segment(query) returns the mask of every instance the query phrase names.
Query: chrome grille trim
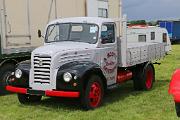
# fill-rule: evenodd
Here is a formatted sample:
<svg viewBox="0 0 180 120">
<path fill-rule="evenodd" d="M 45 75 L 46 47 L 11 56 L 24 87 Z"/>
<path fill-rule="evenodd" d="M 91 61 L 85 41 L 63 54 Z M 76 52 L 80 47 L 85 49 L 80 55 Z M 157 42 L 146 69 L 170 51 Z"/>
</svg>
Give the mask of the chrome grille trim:
<svg viewBox="0 0 180 120">
<path fill-rule="evenodd" d="M 51 61 L 51 57 L 49 56 L 35 55 L 33 60 L 34 66 L 33 65 L 34 69 L 34 82 L 37 83 L 41 83 L 41 84 L 43 83 L 50 84 L 50 71 Z"/>
</svg>

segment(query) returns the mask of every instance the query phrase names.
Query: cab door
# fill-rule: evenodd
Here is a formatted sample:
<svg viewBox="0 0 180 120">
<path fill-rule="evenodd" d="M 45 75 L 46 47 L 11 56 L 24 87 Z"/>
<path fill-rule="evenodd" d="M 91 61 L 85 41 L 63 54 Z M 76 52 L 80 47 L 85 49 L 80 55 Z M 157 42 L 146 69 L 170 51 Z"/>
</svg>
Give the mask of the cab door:
<svg viewBox="0 0 180 120">
<path fill-rule="evenodd" d="M 116 27 L 115 23 L 103 23 L 101 27 L 101 44 L 100 42 L 101 46 L 101 67 L 105 76 L 107 80 L 107 85 L 112 85 L 116 83 L 117 75 L 117 62 L 118 64 L 117 59 L 118 58 L 117 55 L 118 55 L 117 52 L 117 44 L 116 31 Z"/>
</svg>

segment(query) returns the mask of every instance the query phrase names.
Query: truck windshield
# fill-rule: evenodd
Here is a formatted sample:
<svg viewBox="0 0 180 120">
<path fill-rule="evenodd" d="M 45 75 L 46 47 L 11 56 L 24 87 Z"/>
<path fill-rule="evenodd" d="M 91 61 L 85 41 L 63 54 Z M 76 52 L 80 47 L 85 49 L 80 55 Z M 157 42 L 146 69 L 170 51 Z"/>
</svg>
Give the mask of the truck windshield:
<svg viewBox="0 0 180 120">
<path fill-rule="evenodd" d="M 81 23 L 64 23 L 62 24 L 54 24 L 49 26 L 47 30 L 45 39 L 47 43 L 55 42 L 68 41 L 79 42 L 83 42 L 87 43 L 94 44 L 97 42 L 98 37 L 98 33 L 99 29 L 97 25 L 93 24 Z"/>
</svg>

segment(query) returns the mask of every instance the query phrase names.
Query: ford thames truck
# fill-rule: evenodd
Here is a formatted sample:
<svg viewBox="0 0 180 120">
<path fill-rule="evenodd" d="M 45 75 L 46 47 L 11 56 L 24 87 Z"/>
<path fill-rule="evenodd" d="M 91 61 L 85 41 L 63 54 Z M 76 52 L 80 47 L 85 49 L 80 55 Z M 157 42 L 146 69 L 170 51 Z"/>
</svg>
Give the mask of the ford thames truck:
<svg viewBox="0 0 180 120">
<path fill-rule="evenodd" d="M 98 16 L 98 8 L 105 8 L 102 10 L 107 10 L 108 17 L 114 17 L 120 15 L 121 7 L 122 6 L 118 5 L 122 3 L 118 0 L 103 1 L 95 0 L 16 0 L 0 0 L 0 95 L 4 91 L 7 79 L 8 79 L 12 71 L 14 71 L 16 64 L 22 61 L 30 59 L 32 51 L 39 46 L 43 45 L 43 38 L 38 38 L 37 34 L 37 30 L 39 29 L 43 30 L 45 25 L 50 21 L 55 19 L 58 17 L 81 16 Z M 100 14 L 99 16 L 103 17 L 104 14 Z"/>
<path fill-rule="evenodd" d="M 155 80 L 155 71 L 153 62 L 162 58 L 166 55 L 169 41 L 170 41 L 167 35 L 167 31 L 163 28 L 156 32 L 152 31 L 155 34 L 162 34 L 158 36 L 159 42 L 156 41 L 152 42 L 144 42 L 148 39 L 151 39 L 149 33 L 138 35 L 132 39 L 139 39 L 138 43 L 127 39 L 127 33 L 126 16 L 122 19 L 97 18 L 95 17 L 76 17 L 74 18 L 65 18 L 52 21 L 47 25 L 46 32 L 44 37 L 45 41 L 44 45 L 34 50 L 31 56 L 31 61 L 25 61 L 18 64 L 15 71 L 12 75 L 8 82 L 10 84 L 5 88 L 9 91 L 17 93 L 18 97 L 20 103 L 37 102 L 41 100 L 42 96 L 76 98 L 80 98 L 83 108 L 88 109 L 93 109 L 99 107 L 102 103 L 104 94 L 107 89 L 111 89 L 128 80 L 134 80 L 134 88 L 137 90 L 151 90 L 152 87 Z M 119 36 L 119 27 L 122 27 L 122 36 Z M 41 31 L 38 31 L 39 37 L 42 37 Z"/>
</svg>

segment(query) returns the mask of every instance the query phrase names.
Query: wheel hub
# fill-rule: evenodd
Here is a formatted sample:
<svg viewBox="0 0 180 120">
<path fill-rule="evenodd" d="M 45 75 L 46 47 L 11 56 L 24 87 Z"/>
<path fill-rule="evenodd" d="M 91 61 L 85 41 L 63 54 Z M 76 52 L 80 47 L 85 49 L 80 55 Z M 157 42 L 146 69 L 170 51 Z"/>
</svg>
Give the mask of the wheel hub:
<svg viewBox="0 0 180 120">
<path fill-rule="evenodd" d="M 153 78 L 153 72 L 150 70 L 148 70 L 146 76 L 147 76 L 146 79 L 146 86 L 149 90 L 152 86 Z"/>
<path fill-rule="evenodd" d="M 96 82 L 91 85 L 89 94 L 90 104 L 91 107 L 97 107 L 99 105 L 101 98 L 102 94 L 101 96 L 102 92 L 101 94 L 102 90 L 101 92 L 101 88 L 99 84 L 99 83 Z"/>
</svg>

